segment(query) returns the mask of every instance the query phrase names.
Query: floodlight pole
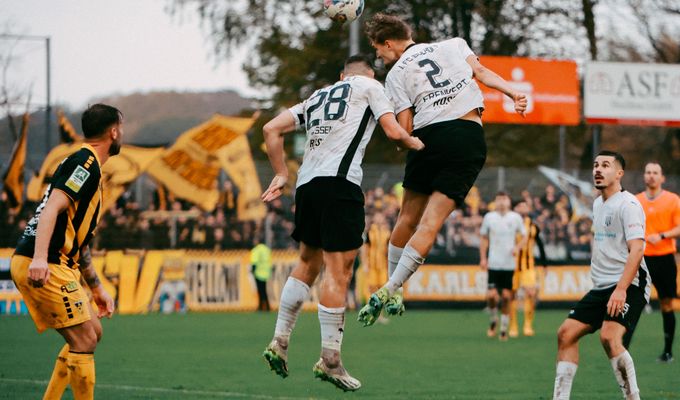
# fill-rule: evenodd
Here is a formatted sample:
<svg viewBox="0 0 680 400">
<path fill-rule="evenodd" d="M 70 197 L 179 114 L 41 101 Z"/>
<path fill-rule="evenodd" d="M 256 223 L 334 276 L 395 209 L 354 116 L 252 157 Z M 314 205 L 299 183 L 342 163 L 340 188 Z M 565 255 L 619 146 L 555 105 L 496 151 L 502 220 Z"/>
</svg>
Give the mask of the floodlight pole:
<svg viewBox="0 0 680 400">
<path fill-rule="evenodd" d="M 349 56 L 355 55 L 360 52 L 359 39 L 360 29 L 360 25 L 359 18 L 350 23 L 349 50 Z"/>
<path fill-rule="evenodd" d="M 0 34 L 0 39 L 11 39 L 31 41 L 40 41 L 45 43 L 46 55 L 46 92 L 45 115 L 45 146 L 46 144 L 45 154 L 49 153 L 51 144 L 50 138 L 51 124 L 51 44 L 51 40 L 50 36 L 27 35 L 9 34 Z"/>
</svg>

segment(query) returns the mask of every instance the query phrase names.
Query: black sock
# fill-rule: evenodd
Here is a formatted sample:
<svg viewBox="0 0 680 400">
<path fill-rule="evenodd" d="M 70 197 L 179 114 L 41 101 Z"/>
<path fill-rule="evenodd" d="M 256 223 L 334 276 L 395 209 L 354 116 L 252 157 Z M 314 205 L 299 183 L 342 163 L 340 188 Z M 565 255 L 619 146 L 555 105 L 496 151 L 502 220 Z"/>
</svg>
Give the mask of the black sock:
<svg viewBox="0 0 680 400">
<path fill-rule="evenodd" d="M 672 347 L 675 331 L 676 319 L 673 311 L 669 312 L 662 312 L 663 321 L 664 339 L 664 353 L 672 353 Z"/>
</svg>

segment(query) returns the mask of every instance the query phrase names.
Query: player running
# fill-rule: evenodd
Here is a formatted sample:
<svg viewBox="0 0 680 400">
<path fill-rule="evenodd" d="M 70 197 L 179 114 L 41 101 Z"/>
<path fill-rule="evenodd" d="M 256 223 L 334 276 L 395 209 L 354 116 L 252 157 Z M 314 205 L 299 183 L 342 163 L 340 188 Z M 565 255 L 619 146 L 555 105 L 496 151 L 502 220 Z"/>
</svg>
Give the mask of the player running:
<svg viewBox="0 0 680 400">
<path fill-rule="evenodd" d="M 659 163 L 651 162 L 645 166 L 644 177 L 646 188 L 644 192 L 637 194 L 637 198 L 641 203 L 646 215 L 646 243 L 644 255 L 645 262 L 649 270 L 651 279 L 657 291 L 663 320 L 664 342 L 664 350 L 657 360 L 661 362 L 669 362 L 673 361 L 672 347 L 674 338 L 676 321 L 672 305 L 673 298 L 677 296 L 677 268 L 675 260 L 676 246 L 675 240 L 680 234 L 680 198 L 675 194 L 661 188 L 666 179 Z"/>
<path fill-rule="evenodd" d="M 508 338 L 508 330 L 510 310 L 510 303 L 512 299 L 512 287 L 517 255 L 526 242 L 526 230 L 521 216 L 510 209 L 511 203 L 509 195 L 504 192 L 498 192 L 495 198 L 495 210 L 488 213 L 484 216 L 480 232 L 481 236 L 480 251 L 480 267 L 488 272 L 487 305 L 491 315 L 489 328 L 487 332 L 487 337 L 495 337 L 498 317 L 497 312 L 497 305 L 501 303 L 501 318 L 499 339 L 505 342 Z M 517 236 L 522 236 L 518 241 Z"/>
<path fill-rule="evenodd" d="M 645 242 L 645 216 L 641 205 L 634 195 L 622 189 L 621 180 L 624 174 L 625 162 L 620 154 L 608 151 L 601 151 L 594 161 L 593 170 L 594 185 L 602 195 L 595 200 L 593 207 L 593 241 L 591 265 L 591 275 L 594 288 L 583 297 L 570 312 L 558 331 L 558 349 L 553 399 L 569 399 L 574 376 L 576 372 L 579 358 L 578 341 L 585 335 L 600 330 L 600 340 L 609 359 L 617 381 L 626 399 L 640 399 L 633 359 L 623 345 L 622 339 L 626 331 L 633 331 L 643 309 L 649 299 L 650 287 L 647 268 L 643 257 Z"/>
<path fill-rule="evenodd" d="M 486 159 L 486 147 L 481 119 L 484 102 L 477 81 L 500 91 L 513 99 L 516 111 L 523 115 L 527 105 L 526 96 L 514 91 L 506 81 L 482 65 L 463 39 L 455 38 L 436 43 L 417 44 L 413 41 L 411 27 L 398 17 L 376 13 L 367 24 L 366 33 L 379 58 L 392 67 L 386 78 L 386 91 L 394 104 L 398 122 L 426 145 L 422 152 L 410 152 L 407 157 L 403 186 L 405 190 L 401 209 L 388 248 L 389 281 L 370 297 L 369 303 L 359 312 L 359 319 L 365 326 L 373 325 L 384 306 L 389 314 L 401 314 L 403 310 L 401 287 L 423 262 L 444 222 L 454 209 L 463 205 L 463 201 L 483 166 Z"/>
<path fill-rule="evenodd" d="M 38 331 L 42 332 L 49 328 L 56 329 L 66 342 L 59 355 L 44 399 L 59 399 L 69 382 L 76 400 L 93 398 L 95 381 L 94 351 L 102 334 L 101 324 L 94 316 L 88 295 L 80 283 L 81 274 L 91 290 L 93 298 L 99 309 L 96 317 L 111 316 L 114 310 L 113 300 L 101 285 L 89 257 L 88 245 L 102 213 L 101 167 L 110 157 L 119 153 L 123 134 L 123 118 L 120 111 L 108 105 L 96 104 L 89 107 L 82 115 L 82 125 L 85 141 L 81 149 L 64 160 L 56 170 L 40 204 L 25 230 L 11 259 L 11 273 L 13 281 L 21 293 Z"/>
<path fill-rule="evenodd" d="M 281 113 L 263 127 L 268 156 L 276 175 L 262 197 L 266 203 L 279 197 L 289 175 L 284 160 L 283 135 L 301 126 L 306 130 L 307 142 L 302 164 L 299 171 L 295 199 L 295 229 L 292 235 L 300 244 L 300 259 L 282 290 L 274 337 L 263 353 L 272 370 L 284 378 L 288 376 L 287 357 L 290 336 L 303 303 L 308 297 L 310 288 L 319 274 L 323 264 L 326 269 L 320 284 L 320 297 L 318 313 L 321 329 L 321 357 L 312 370 L 317 378 L 325 380 L 346 391 L 354 391 L 361 387 L 360 381 L 350 376 L 343 366 L 340 355 L 343 336 L 347 289 L 352 275 L 352 267 L 358 251 L 363 243 L 362 235 L 365 227 L 364 196 L 360 186 L 363 174 L 361 164 L 365 149 L 378 121 L 389 138 L 397 142 L 404 148 L 419 150 L 424 146 L 419 139 L 410 136 L 396 121 L 391 103 L 384 93 L 383 87 L 374 79 L 374 72 L 366 58 L 355 56 L 348 59 L 337 83 L 314 92 L 310 98 Z"/>
</svg>

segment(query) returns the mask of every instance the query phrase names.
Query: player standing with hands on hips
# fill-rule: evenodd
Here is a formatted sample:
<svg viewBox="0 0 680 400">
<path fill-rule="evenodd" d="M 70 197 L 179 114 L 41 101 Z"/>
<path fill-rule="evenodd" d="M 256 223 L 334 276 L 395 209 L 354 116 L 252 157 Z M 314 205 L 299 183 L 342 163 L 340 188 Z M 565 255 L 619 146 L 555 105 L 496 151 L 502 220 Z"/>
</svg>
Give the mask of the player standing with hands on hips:
<svg viewBox="0 0 680 400">
<path fill-rule="evenodd" d="M 643 258 L 645 243 L 645 215 L 640 203 L 634 195 L 622 189 L 621 180 L 624 174 L 625 161 L 619 153 L 602 150 L 596 158 L 593 167 L 594 186 L 602 193 L 593 203 L 593 239 L 591 269 L 593 288 L 575 306 L 558 330 L 558 350 L 553 399 L 569 399 L 579 359 L 578 339 L 600 329 L 600 341 L 609 359 L 615 376 L 625 398 L 629 400 L 640 399 L 633 360 L 623 344 L 623 336 L 628 331 L 633 331 L 643 309 L 649 300 L 650 290 L 649 274 Z"/>
<path fill-rule="evenodd" d="M 369 303 L 359 312 L 359 320 L 364 326 L 373 325 L 384 307 L 389 315 L 400 315 L 404 311 L 401 287 L 423 262 L 445 220 L 457 207 L 461 207 L 466 196 L 473 185 L 486 160 L 486 146 L 481 118 L 484 102 L 477 81 L 501 92 L 513 99 L 516 112 L 523 116 L 527 106 L 526 96 L 513 90 L 505 80 L 481 64 L 466 42 L 459 37 L 440 42 L 415 44 L 411 29 L 400 17 L 377 13 L 368 21 L 366 33 L 379 58 L 392 67 L 386 78 L 386 91 L 393 103 L 399 124 L 426 144 L 422 152 L 409 152 L 403 181 L 404 195 L 401 209 L 388 246 L 389 281 L 371 296 Z"/>
</svg>

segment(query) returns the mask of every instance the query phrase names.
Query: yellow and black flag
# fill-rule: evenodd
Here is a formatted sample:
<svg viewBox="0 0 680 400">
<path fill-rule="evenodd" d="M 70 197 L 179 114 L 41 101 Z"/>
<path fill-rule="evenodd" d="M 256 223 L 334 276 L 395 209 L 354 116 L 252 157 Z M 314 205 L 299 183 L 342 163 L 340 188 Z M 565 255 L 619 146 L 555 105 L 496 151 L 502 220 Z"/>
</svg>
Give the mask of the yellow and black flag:
<svg viewBox="0 0 680 400">
<path fill-rule="evenodd" d="M 57 111 L 59 130 L 62 143 L 71 143 L 83 141 L 81 137 L 80 137 L 71 123 L 67 118 L 62 110 Z"/>
<path fill-rule="evenodd" d="M 8 202 L 11 208 L 19 208 L 23 203 L 24 177 L 24 169 L 26 160 L 27 146 L 27 135 L 29 119 L 29 114 L 25 113 L 22 120 L 22 126 L 20 135 L 15 144 L 8 168 L 3 176 L 3 189 L 7 194 L 8 198 Z"/>
</svg>

